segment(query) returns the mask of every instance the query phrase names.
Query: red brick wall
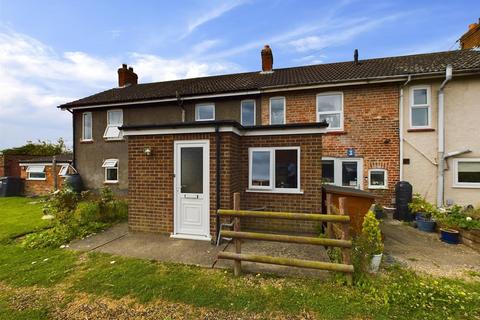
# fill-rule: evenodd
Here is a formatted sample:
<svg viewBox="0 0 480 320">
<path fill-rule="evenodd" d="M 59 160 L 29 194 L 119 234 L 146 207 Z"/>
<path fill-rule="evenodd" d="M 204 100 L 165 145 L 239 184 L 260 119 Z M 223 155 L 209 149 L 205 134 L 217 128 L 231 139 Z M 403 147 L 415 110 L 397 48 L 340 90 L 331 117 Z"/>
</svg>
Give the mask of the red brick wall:
<svg viewBox="0 0 480 320">
<path fill-rule="evenodd" d="M 319 212 L 321 207 L 321 135 L 302 135 L 263 137 L 240 137 L 232 133 L 221 133 L 221 183 L 220 208 L 233 208 L 233 192 L 241 192 L 241 208 L 248 208 L 266 206 L 268 210 L 305 212 Z M 128 136 L 129 162 L 129 225 L 132 230 L 141 231 L 171 233 L 173 229 L 174 196 L 173 192 L 174 152 L 174 140 L 210 140 L 210 200 L 211 234 L 215 235 L 216 193 L 216 134 L 207 134 L 193 134 L 150 136 Z M 303 195 L 293 194 L 253 193 L 245 191 L 248 185 L 248 148 L 263 146 L 301 146 L 301 187 L 304 191 Z M 294 229 L 299 232 L 314 231 L 312 223 L 302 223 L 294 224 L 290 222 L 278 221 L 273 223 L 277 229 Z M 248 227 L 268 226 L 264 221 L 245 221 L 243 226 Z M 145 156 L 143 152 L 145 147 L 152 148 L 152 156 Z"/>
<path fill-rule="evenodd" d="M 341 87 L 332 91 L 343 92 L 344 100 L 344 131 L 325 134 L 323 141 L 323 157 L 346 157 L 347 148 L 355 148 L 357 158 L 363 158 L 363 188 L 378 196 L 378 201 L 386 205 L 390 203 L 394 193 L 394 186 L 399 178 L 399 148 L 398 107 L 399 91 L 397 85 L 391 84 L 387 85 L 377 85 Z M 287 123 L 316 122 L 316 95 L 323 90 L 309 90 L 310 91 L 276 93 L 262 96 L 262 124 L 268 124 L 269 118 L 269 98 L 275 96 L 286 96 L 286 117 Z M 388 190 L 368 190 L 368 171 L 372 168 L 388 169 Z"/>
<path fill-rule="evenodd" d="M 27 177 L 27 171 L 26 173 L 27 166 L 21 167 L 21 178 L 24 179 L 24 194 L 27 196 L 40 196 L 48 194 L 54 190 L 54 178 L 51 164 L 50 166 L 45 166 L 46 180 L 28 180 Z M 64 179 L 63 177 L 58 176 L 58 189 L 62 186 Z M 61 170 L 61 165 L 58 165 L 56 169 L 56 174 L 58 175 L 60 168 Z"/>
</svg>

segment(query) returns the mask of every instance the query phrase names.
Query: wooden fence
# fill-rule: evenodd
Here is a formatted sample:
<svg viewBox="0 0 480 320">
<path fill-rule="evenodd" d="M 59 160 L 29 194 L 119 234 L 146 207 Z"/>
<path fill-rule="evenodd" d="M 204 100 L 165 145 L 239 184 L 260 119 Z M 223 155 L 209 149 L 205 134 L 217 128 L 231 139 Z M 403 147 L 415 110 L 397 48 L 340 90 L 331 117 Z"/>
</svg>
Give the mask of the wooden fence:
<svg viewBox="0 0 480 320">
<path fill-rule="evenodd" d="M 235 252 L 219 252 L 218 259 L 229 259 L 234 261 L 234 274 L 237 276 L 241 274 L 241 262 L 245 261 L 308 268 L 341 272 L 348 274 L 351 278 L 354 268 L 351 262 L 351 252 L 352 242 L 350 238 L 349 229 L 350 217 L 345 212 L 345 198 L 339 198 L 339 214 L 335 215 L 331 213 L 330 204 L 327 214 L 315 214 L 240 210 L 240 193 L 234 193 L 234 210 L 219 209 L 218 214 L 222 217 L 233 217 L 233 231 L 221 231 L 222 236 L 234 239 Z M 272 241 L 277 242 L 316 245 L 330 247 L 339 247 L 342 251 L 342 263 L 337 263 L 269 256 L 254 254 L 242 253 L 241 246 L 242 240 Z M 327 223 L 327 238 L 299 236 L 241 231 L 241 218 L 250 217 L 270 219 L 300 220 L 307 221 L 315 221 Z M 340 224 L 342 232 L 340 239 L 337 239 L 333 230 L 333 224 Z"/>
</svg>

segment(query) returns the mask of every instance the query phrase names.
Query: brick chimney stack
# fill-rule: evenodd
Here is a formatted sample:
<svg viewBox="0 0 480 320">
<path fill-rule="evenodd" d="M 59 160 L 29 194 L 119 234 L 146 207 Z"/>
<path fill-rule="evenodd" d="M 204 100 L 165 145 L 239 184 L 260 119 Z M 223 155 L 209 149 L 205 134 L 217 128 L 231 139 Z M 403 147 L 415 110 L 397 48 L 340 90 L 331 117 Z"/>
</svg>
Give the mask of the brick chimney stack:
<svg viewBox="0 0 480 320">
<path fill-rule="evenodd" d="M 118 83 L 119 87 L 123 87 L 138 84 L 138 77 L 136 73 L 135 74 L 132 67 L 127 68 L 127 64 L 122 64 L 122 67 L 118 69 Z"/>
<path fill-rule="evenodd" d="M 273 56 L 272 51 L 269 45 L 265 45 L 261 52 L 262 64 L 262 73 L 268 73 L 273 72 Z"/>
<path fill-rule="evenodd" d="M 479 23 L 473 23 L 469 25 L 469 29 L 460 39 L 460 43 L 461 49 L 467 49 L 480 48 L 480 18 L 478 22 Z"/>
</svg>

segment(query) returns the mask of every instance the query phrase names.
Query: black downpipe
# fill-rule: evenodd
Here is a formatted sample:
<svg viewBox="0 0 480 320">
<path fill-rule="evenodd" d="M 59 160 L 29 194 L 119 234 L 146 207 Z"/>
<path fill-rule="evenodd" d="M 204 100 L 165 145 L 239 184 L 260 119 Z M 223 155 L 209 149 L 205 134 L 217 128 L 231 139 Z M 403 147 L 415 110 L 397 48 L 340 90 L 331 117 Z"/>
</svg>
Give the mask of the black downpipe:
<svg viewBox="0 0 480 320">
<path fill-rule="evenodd" d="M 221 137 L 218 125 L 217 125 L 215 129 L 216 139 L 216 239 L 218 239 L 218 233 L 220 230 L 220 218 L 218 212 L 218 211 L 220 209 L 221 203 L 221 152 L 220 148 L 221 142 Z"/>
<path fill-rule="evenodd" d="M 65 109 L 72 114 L 72 135 L 73 133 L 72 142 L 72 149 L 73 147 L 72 156 L 72 167 L 75 168 L 77 167 L 75 166 L 76 160 L 75 156 L 76 144 L 76 139 L 75 135 L 76 135 L 75 117 L 74 112 L 69 109 Z"/>
</svg>

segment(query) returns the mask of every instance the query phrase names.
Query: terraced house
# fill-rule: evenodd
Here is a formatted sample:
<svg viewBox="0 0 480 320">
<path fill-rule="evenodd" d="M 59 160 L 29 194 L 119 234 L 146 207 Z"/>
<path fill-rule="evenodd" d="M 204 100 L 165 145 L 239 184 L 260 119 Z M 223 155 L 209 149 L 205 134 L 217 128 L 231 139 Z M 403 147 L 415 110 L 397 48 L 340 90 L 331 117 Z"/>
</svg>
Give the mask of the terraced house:
<svg viewBox="0 0 480 320">
<path fill-rule="evenodd" d="M 400 142 L 426 139 L 436 127 L 430 126 L 435 116 L 433 108 L 436 86 L 445 79 L 446 70 L 453 70 L 453 83 L 463 86 L 479 81 L 480 51 L 464 50 L 385 58 L 360 60 L 356 51 L 353 61 L 278 69 L 273 68 L 273 51 L 266 45 L 261 52 L 261 71 L 152 83 L 139 84 L 133 69 L 123 65 L 118 71 L 118 87 L 60 106 L 73 113 L 74 141 L 74 164 L 89 189 L 110 185 L 117 193 L 129 194 L 129 228 L 136 230 L 171 233 L 175 238 L 210 239 L 219 227 L 214 211 L 218 208 L 232 208 L 232 192 L 242 193 L 242 207 L 297 212 L 320 212 L 322 182 L 372 191 L 383 204 L 391 203 L 396 182 L 413 174 L 409 169 L 422 162 L 412 155 L 415 151 L 422 155 L 422 146 L 407 148 Z M 298 231 L 305 231 L 309 226 L 297 225 Z M 478 90 L 467 93 L 480 99 Z"/>
</svg>

